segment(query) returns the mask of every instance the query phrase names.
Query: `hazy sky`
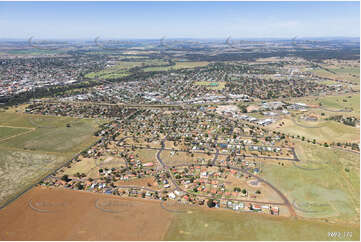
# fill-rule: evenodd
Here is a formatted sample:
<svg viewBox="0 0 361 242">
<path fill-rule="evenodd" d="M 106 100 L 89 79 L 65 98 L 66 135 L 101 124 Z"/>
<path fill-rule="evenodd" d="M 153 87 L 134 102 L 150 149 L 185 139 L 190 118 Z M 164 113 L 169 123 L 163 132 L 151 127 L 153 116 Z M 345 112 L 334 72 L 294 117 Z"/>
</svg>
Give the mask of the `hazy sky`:
<svg viewBox="0 0 361 242">
<path fill-rule="evenodd" d="M 164 36 L 171 38 L 183 37 L 188 38 L 225 38 L 230 35 L 234 38 L 243 38 L 256 37 L 260 38 L 273 37 L 291 38 L 295 36 L 302 37 L 333 37 L 337 36 L 350 37 L 360 37 L 360 2 L 0 2 L 0 38 L 28 38 L 33 35 L 35 39 L 54 38 L 82 38 L 93 39 L 97 36 L 104 38 L 160 38 Z"/>
</svg>

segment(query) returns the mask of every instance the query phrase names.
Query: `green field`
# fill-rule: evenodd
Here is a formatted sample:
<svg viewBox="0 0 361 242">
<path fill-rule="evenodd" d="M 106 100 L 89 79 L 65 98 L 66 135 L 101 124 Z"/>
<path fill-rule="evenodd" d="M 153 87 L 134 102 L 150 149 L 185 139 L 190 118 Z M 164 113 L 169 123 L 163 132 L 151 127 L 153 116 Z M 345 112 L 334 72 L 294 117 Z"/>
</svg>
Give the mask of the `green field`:
<svg viewBox="0 0 361 242">
<path fill-rule="evenodd" d="M 311 71 L 318 76 L 328 78 L 339 80 L 345 80 L 350 81 L 356 84 L 360 84 L 360 69 L 359 67 L 341 66 L 324 66 L 328 69 L 333 72 L 326 71 L 328 70 L 318 68 L 314 70 Z"/>
<path fill-rule="evenodd" d="M 0 126 L 0 141 L 6 139 L 10 138 L 8 137 L 13 137 L 13 136 L 21 134 L 26 132 L 31 131 L 31 129 L 23 128 L 17 128 Z"/>
<path fill-rule="evenodd" d="M 90 78 L 92 79 L 96 78 L 101 79 L 106 79 L 119 78 L 124 77 L 130 74 L 129 69 L 136 67 L 140 67 L 144 72 L 157 71 L 164 71 L 181 69 L 198 67 L 205 66 L 209 64 L 209 62 L 176 62 L 176 64 L 172 66 L 167 66 L 168 62 L 163 60 L 157 59 L 151 59 L 146 61 L 131 61 L 133 62 L 121 61 L 117 63 L 118 64 L 113 66 L 97 72 L 92 72 L 85 75 L 86 78 Z"/>
<path fill-rule="evenodd" d="M 134 62 L 122 61 L 118 62 L 117 64 L 111 67 L 107 68 L 103 70 L 102 71 L 89 73 L 84 76 L 87 78 L 93 78 L 106 79 L 119 78 L 124 77 L 130 74 L 128 70 L 135 67 L 144 67 L 156 65 L 165 65 L 169 63 L 167 62 L 156 59 L 152 59 L 154 60 L 144 61 L 132 61 Z"/>
<path fill-rule="evenodd" d="M 320 121 L 308 121 L 299 119 L 296 117 L 292 119 L 286 119 L 282 121 L 286 124 L 278 129 L 276 129 L 287 134 L 296 136 L 299 135 L 300 137 L 304 136 L 306 140 L 308 139 L 312 141 L 314 139 L 318 142 L 322 143 L 327 142 L 327 143 L 338 142 L 357 142 L 359 139 L 359 128 L 350 126 L 334 121 L 318 120 Z"/>
<path fill-rule="evenodd" d="M 173 66 L 155 67 L 144 68 L 143 71 L 147 72 L 152 71 L 163 71 L 174 70 L 190 68 L 200 67 L 205 66 L 209 64 L 209 62 L 175 62 L 177 63 Z"/>
<path fill-rule="evenodd" d="M 319 99 L 319 103 L 321 103 L 323 107 L 333 110 L 346 109 L 344 108 L 352 109 L 355 113 L 359 115 L 360 109 L 360 95 L 358 94 L 356 95 L 351 95 L 349 98 L 349 95 L 341 96 L 332 96 L 324 97 Z"/>
<path fill-rule="evenodd" d="M 33 48 L 29 48 L 29 49 L 7 50 L 3 50 L 3 51 L 5 54 L 14 55 L 24 55 L 22 56 L 36 55 L 53 54 L 65 53 L 65 49 L 53 50 L 46 50 Z"/>
<path fill-rule="evenodd" d="M 87 119 L 78 119 L 66 117 L 60 117 L 33 115 L 11 112 L 1 112 L 0 119 L 0 137 L 4 137 L 0 141 L 0 186 L 3 188 L 0 193 L 0 205 L 18 194 L 34 183 L 38 182 L 40 178 L 50 173 L 66 161 L 72 158 L 76 153 L 81 151 L 86 148 L 97 139 L 93 135 L 98 126 L 95 120 Z M 66 127 L 68 123 L 71 127 Z"/>
<path fill-rule="evenodd" d="M 294 205 L 296 213 L 301 216 L 308 218 L 317 218 L 328 219 L 328 221 L 344 223 L 359 224 L 360 188 L 360 173 L 359 155 L 353 153 L 321 147 L 317 145 L 308 144 L 303 142 L 298 142 L 296 145 L 296 153 L 301 161 L 285 166 L 265 163 L 263 170 L 264 178 L 283 192 Z M 346 167 L 350 171 L 345 171 Z"/>
<path fill-rule="evenodd" d="M 295 103 L 299 102 L 317 106 L 322 105 L 321 107 L 328 109 L 332 111 L 337 111 L 347 109 L 352 109 L 352 112 L 342 112 L 339 114 L 353 114 L 359 116 L 360 110 L 360 94 L 346 94 L 345 95 L 329 96 L 309 97 L 305 97 L 290 99 L 286 100 L 291 103 Z M 320 109 L 312 109 L 312 111 L 316 111 L 318 110 L 321 112 L 327 112 L 327 111 Z M 332 113 L 336 114 L 338 113 L 334 112 Z"/>
<path fill-rule="evenodd" d="M 200 241 L 209 240 L 213 241 L 238 240 L 259 240 L 263 241 L 276 240 L 359 240 L 360 234 L 358 226 L 344 226 L 321 222 L 298 219 L 292 219 L 279 217 L 275 217 L 243 213 L 237 213 L 229 211 L 208 211 L 200 210 L 192 210 L 192 213 L 182 213 L 176 214 L 165 237 L 165 240 L 195 240 Z M 328 237 L 328 233 L 333 231 L 346 232 L 352 232 L 352 238 L 349 237 L 340 239 Z"/>
</svg>

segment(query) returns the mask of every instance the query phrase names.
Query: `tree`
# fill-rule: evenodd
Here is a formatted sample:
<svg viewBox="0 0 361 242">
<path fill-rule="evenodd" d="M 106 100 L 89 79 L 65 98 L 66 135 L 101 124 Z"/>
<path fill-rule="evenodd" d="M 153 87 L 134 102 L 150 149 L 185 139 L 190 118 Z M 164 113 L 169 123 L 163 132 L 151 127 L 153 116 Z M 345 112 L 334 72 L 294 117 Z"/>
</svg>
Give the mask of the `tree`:
<svg viewBox="0 0 361 242">
<path fill-rule="evenodd" d="M 214 206 L 217 204 L 215 204 L 213 199 L 209 199 L 207 202 L 207 206 L 210 208 L 216 207 Z"/>
<path fill-rule="evenodd" d="M 257 189 L 256 194 L 261 194 L 261 192 L 262 191 L 258 190 Z"/>
<path fill-rule="evenodd" d="M 72 179 L 69 179 L 68 174 L 67 176 L 66 174 L 62 176 L 61 180 L 65 181 L 66 182 L 70 181 Z"/>
<path fill-rule="evenodd" d="M 84 188 L 84 187 L 81 183 L 77 183 L 76 186 L 79 190 L 83 190 Z"/>
<path fill-rule="evenodd" d="M 242 189 L 242 193 L 245 194 L 247 193 L 247 190 L 246 189 Z"/>
</svg>

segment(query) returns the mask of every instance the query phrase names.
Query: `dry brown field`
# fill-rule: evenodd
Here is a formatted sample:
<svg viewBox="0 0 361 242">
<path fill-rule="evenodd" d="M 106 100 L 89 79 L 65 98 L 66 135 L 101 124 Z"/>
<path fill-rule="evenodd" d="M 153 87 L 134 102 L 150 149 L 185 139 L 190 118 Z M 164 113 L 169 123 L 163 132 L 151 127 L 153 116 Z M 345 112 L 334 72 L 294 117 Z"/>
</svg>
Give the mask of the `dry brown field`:
<svg viewBox="0 0 361 242">
<path fill-rule="evenodd" d="M 162 240 L 169 226 L 174 215 L 161 208 L 159 201 L 128 198 L 118 198 L 114 196 L 78 191 L 73 191 L 62 189 L 35 187 L 15 201 L 0 211 L 0 240 Z"/>
</svg>

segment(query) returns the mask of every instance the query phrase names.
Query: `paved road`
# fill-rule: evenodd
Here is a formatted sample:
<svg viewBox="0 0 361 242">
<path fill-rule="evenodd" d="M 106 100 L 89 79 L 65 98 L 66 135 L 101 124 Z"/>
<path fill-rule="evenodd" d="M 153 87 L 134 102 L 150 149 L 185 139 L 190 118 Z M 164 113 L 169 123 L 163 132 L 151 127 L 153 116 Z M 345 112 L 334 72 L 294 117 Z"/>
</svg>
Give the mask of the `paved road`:
<svg viewBox="0 0 361 242">
<path fill-rule="evenodd" d="M 218 142 L 217 144 L 218 136 L 219 135 L 216 135 L 215 140 L 215 148 L 216 150 L 214 158 L 212 161 L 213 166 L 218 158 L 219 153 L 219 149 L 217 147 Z"/>
</svg>

